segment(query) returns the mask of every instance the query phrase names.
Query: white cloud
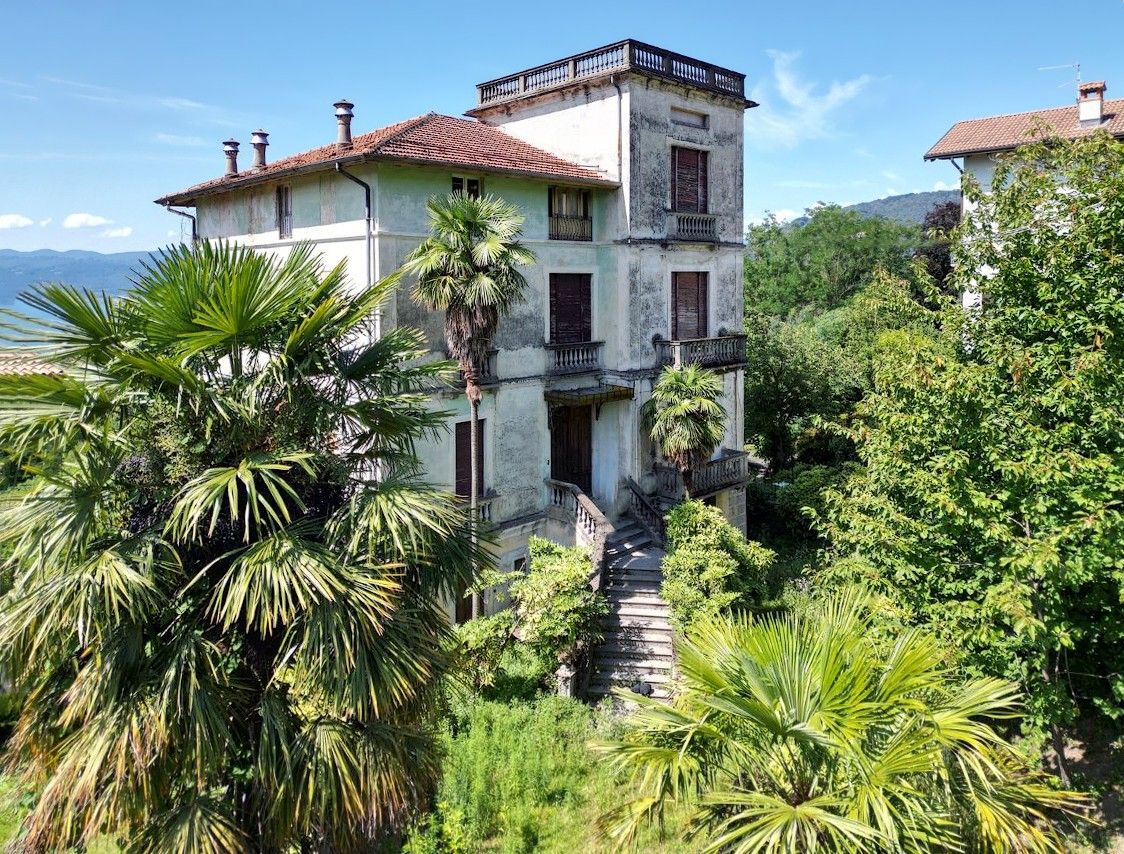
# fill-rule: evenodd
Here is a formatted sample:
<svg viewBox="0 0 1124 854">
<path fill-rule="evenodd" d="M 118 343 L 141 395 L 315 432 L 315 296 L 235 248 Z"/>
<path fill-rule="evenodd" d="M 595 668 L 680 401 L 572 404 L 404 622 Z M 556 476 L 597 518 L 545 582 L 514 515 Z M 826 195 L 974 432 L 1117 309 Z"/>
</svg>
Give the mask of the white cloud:
<svg viewBox="0 0 1124 854">
<path fill-rule="evenodd" d="M 184 135 L 161 133 L 157 133 L 152 137 L 155 142 L 168 145 L 191 147 L 206 147 L 211 144 L 201 137 Z"/>
<path fill-rule="evenodd" d="M 102 237 L 113 238 L 122 238 L 129 237 L 133 232 L 133 228 L 128 226 L 124 226 L 108 229 L 102 233 Z"/>
<path fill-rule="evenodd" d="M 958 184 L 952 184 L 937 180 L 933 186 L 933 191 L 938 191 L 959 190 L 960 188 Z"/>
<path fill-rule="evenodd" d="M 49 226 L 53 221 L 53 217 L 48 217 L 39 221 L 39 226 L 44 227 Z"/>
<path fill-rule="evenodd" d="M 33 225 L 33 220 L 21 214 L 12 213 L 10 214 L 0 214 L 0 230 L 24 228 Z"/>
<path fill-rule="evenodd" d="M 884 196 L 889 197 L 887 196 L 892 196 L 899 195 L 899 191 L 895 188 L 889 186 L 885 191 Z"/>
<path fill-rule="evenodd" d="M 763 81 L 753 88 L 749 97 L 761 105 L 747 114 L 746 135 L 751 141 L 770 147 L 792 148 L 805 140 L 831 136 L 834 132 L 832 117 L 840 108 L 860 95 L 873 78 L 865 74 L 843 82 L 833 81 L 821 93 L 819 84 L 802 80 L 794 68 L 800 53 L 769 50 L 768 54 L 773 61 L 773 78 L 770 84 Z"/>
<path fill-rule="evenodd" d="M 899 176 L 895 173 L 891 171 L 887 170 L 883 170 L 881 173 L 883 177 L 890 181 L 895 181 L 899 180 Z"/>
<path fill-rule="evenodd" d="M 779 223 L 784 223 L 790 221 L 803 215 L 803 212 L 790 209 L 785 209 L 781 209 L 765 211 L 765 215 L 757 217 L 752 217 L 748 220 L 750 225 L 761 225 L 771 218 Z"/>
<path fill-rule="evenodd" d="M 69 229 L 96 227 L 110 225 L 113 221 L 101 216 L 83 212 L 68 214 L 63 223 L 63 227 Z"/>
</svg>

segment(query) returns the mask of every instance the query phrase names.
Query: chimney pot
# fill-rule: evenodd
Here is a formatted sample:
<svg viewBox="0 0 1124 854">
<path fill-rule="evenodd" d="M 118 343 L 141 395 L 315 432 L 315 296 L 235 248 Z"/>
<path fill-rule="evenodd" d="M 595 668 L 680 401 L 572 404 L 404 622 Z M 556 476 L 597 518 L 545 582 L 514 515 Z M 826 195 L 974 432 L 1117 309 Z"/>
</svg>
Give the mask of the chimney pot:
<svg viewBox="0 0 1124 854">
<path fill-rule="evenodd" d="M 238 174 L 237 158 L 239 149 L 239 142 L 233 139 L 229 139 L 223 142 L 223 149 L 226 156 L 226 176 L 233 176 Z"/>
<path fill-rule="evenodd" d="M 1078 116 L 1079 124 L 1083 127 L 1099 125 L 1103 120 L 1103 103 L 1106 86 L 1103 80 L 1078 84 Z"/>
<path fill-rule="evenodd" d="M 263 169 L 266 165 L 266 148 L 268 145 L 268 138 L 269 134 L 264 130 L 258 129 L 252 133 L 251 141 L 254 151 L 253 158 L 253 169 Z"/>
<path fill-rule="evenodd" d="M 337 121 L 337 147 L 342 148 L 349 148 L 352 146 L 351 123 L 353 112 L 354 104 L 343 99 L 334 104 Z"/>
</svg>

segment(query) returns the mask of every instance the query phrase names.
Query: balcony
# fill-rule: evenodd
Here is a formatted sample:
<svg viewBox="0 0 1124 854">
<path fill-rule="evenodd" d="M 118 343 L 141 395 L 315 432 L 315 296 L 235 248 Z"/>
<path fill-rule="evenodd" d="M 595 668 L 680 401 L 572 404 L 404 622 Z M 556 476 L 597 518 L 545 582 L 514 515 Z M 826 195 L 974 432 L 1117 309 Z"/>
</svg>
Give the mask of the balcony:
<svg viewBox="0 0 1124 854">
<path fill-rule="evenodd" d="M 717 219 L 716 215 L 702 213 L 670 212 L 668 216 L 668 235 L 669 239 L 693 242 L 718 242 Z"/>
<path fill-rule="evenodd" d="M 718 456 L 708 461 L 692 473 L 693 487 L 692 498 L 704 498 L 727 489 L 743 485 L 750 477 L 750 456 L 747 452 L 722 448 Z M 682 479 L 678 470 L 670 465 L 657 463 L 656 470 L 657 494 L 662 498 L 673 501 L 682 500 L 684 492 Z"/>
<path fill-rule="evenodd" d="M 565 87 L 581 81 L 627 71 L 668 79 L 724 95 L 744 100 L 745 90 L 743 74 L 641 42 L 625 40 L 477 85 L 478 95 L 477 109 L 528 95 Z"/>
<path fill-rule="evenodd" d="M 746 360 L 746 337 L 743 333 L 706 338 L 677 340 L 658 340 L 654 342 L 656 350 L 658 364 L 680 368 L 687 364 L 693 364 L 708 368 L 735 367 L 744 365 Z"/>
<path fill-rule="evenodd" d="M 553 240 L 592 241 L 592 217 L 573 216 L 549 215 L 549 239 Z"/>
<path fill-rule="evenodd" d="M 556 375 L 589 372 L 599 370 L 601 366 L 601 353 L 603 346 L 603 341 L 557 344 L 549 343 L 545 345 L 548 355 L 547 371 L 551 374 Z"/>
</svg>

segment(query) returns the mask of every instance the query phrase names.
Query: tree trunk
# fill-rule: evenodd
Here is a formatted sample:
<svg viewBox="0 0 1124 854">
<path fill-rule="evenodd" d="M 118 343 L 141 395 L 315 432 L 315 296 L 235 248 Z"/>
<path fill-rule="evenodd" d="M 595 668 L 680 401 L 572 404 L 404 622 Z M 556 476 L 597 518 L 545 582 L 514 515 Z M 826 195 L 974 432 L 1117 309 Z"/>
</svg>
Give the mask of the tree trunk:
<svg viewBox="0 0 1124 854">
<path fill-rule="evenodd" d="M 470 517 L 472 521 L 472 544 L 474 553 L 477 545 L 476 527 L 479 521 L 478 508 L 480 495 L 479 468 L 478 411 L 480 393 L 473 382 L 468 387 L 470 407 Z M 483 615 L 483 598 L 481 593 L 477 591 L 472 593 L 471 616 L 474 620 Z M 474 561 L 472 566 L 474 579 L 477 568 Z"/>
</svg>

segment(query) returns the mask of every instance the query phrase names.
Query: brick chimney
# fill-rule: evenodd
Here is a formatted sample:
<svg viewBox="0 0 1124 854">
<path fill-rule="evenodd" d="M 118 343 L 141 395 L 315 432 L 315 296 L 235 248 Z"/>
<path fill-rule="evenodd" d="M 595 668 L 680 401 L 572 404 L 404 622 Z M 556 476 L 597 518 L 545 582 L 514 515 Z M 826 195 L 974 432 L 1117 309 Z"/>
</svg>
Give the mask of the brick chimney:
<svg viewBox="0 0 1124 854">
<path fill-rule="evenodd" d="M 351 123 L 354 104 L 343 99 L 334 104 L 337 121 L 337 148 L 348 149 L 352 147 Z"/>
<path fill-rule="evenodd" d="M 233 139 L 229 139 L 223 142 L 223 148 L 226 158 L 226 170 L 225 174 L 227 177 L 237 175 L 239 170 L 238 169 L 237 160 L 239 148 L 239 142 Z"/>
<path fill-rule="evenodd" d="M 1083 127 L 1100 125 L 1103 120 L 1103 105 L 1106 86 L 1104 81 L 1096 81 L 1078 84 L 1078 116 L 1079 124 Z"/>
<path fill-rule="evenodd" d="M 268 133 L 263 130 L 259 129 L 252 133 L 251 139 L 251 143 L 254 150 L 253 159 L 253 168 L 257 170 L 262 169 L 266 166 L 266 148 L 268 145 Z"/>
</svg>

